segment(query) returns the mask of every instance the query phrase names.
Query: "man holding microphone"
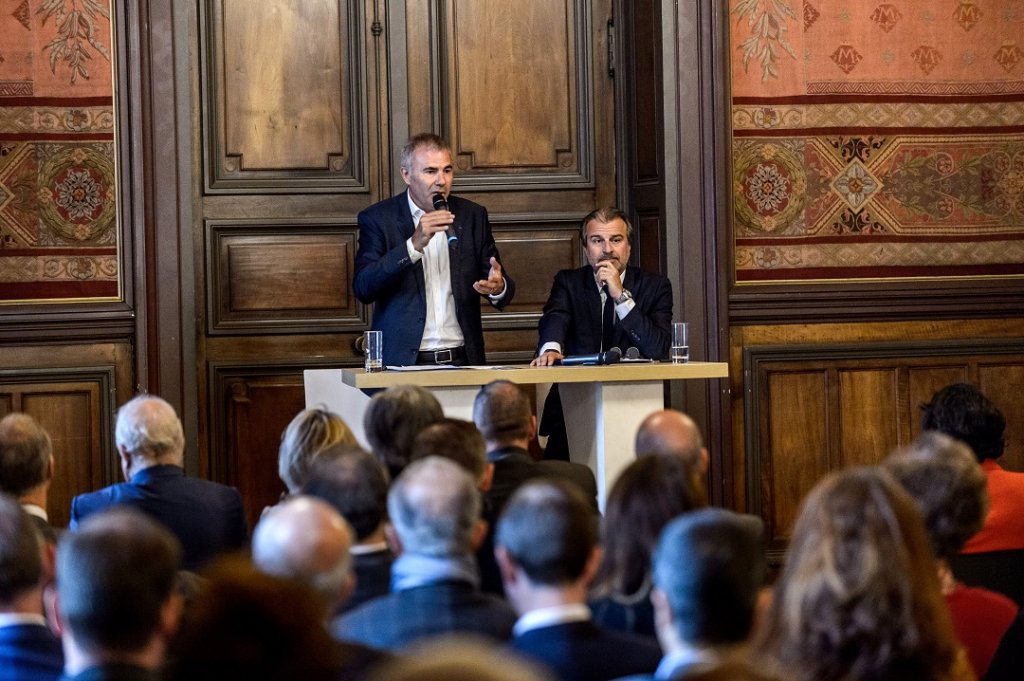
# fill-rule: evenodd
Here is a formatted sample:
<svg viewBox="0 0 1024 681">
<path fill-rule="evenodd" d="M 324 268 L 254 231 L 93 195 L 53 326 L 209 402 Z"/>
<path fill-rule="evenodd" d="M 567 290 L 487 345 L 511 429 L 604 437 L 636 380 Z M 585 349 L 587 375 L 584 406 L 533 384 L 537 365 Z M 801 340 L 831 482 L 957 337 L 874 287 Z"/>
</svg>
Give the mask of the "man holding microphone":
<svg viewBox="0 0 1024 681">
<path fill-rule="evenodd" d="M 454 173 L 449 145 L 440 137 L 426 132 L 410 139 L 402 150 L 401 173 L 408 191 L 367 208 L 358 215 L 359 241 L 355 262 L 354 288 L 356 297 L 365 304 L 375 303 L 372 329 L 384 331 L 383 356 L 385 365 L 441 364 L 478 365 L 486 363 L 479 300 L 484 295 L 493 306 L 501 310 L 514 298 L 515 282 L 504 273 L 484 207 L 451 194 Z"/>
</svg>

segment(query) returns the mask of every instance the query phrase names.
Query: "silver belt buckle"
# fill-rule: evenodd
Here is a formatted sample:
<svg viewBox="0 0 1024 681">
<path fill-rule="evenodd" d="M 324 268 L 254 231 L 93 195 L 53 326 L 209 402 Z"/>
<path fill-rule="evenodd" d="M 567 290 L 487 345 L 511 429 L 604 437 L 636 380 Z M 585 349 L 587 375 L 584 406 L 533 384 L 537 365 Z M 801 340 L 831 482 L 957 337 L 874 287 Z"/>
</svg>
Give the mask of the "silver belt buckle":
<svg viewBox="0 0 1024 681">
<path fill-rule="evenodd" d="M 453 360 L 452 349 L 444 349 L 442 350 L 438 350 L 434 352 L 434 358 L 435 364 L 444 364 L 451 363 Z M 445 352 L 447 356 L 445 359 Z"/>
</svg>

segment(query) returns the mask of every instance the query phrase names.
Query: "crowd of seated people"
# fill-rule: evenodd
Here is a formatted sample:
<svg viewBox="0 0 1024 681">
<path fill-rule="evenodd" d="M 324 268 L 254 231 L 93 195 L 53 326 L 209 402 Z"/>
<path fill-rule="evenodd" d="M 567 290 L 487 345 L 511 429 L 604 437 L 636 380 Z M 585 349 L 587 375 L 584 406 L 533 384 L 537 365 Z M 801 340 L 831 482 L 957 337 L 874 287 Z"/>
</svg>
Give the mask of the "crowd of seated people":
<svg viewBox="0 0 1024 681">
<path fill-rule="evenodd" d="M 154 396 L 138 396 L 119 409 L 114 437 L 126 481 L 74 498 L 69 529 L 52 528 L 45 511 L 54 471 L 54 447 L 44 429 L 25 413 L 0 418 L 0 681 L 187 681 L 473 679 L 503 681 L 997 681 L 1024 678 L 1024 617 L 1002 581 L 977 586 L 956 572 L 962 556 L 1014 550 L 1013 516 L 1024 503 L 1014 492 L 1013 474 L 993 462 L 1002 451 L 1005 418 L 976 387 L 960 384 L 944 388 L 922 407 L 922 433 L 906 447 L 876 454 L 878 465 L 839 469 L 822 478 L 800 502 L 782 569 L 769 584 L 764 523 L 756 516 L 708 506 L 708 453 L 694 420 L 674 409 L 652 413 L 635 434 L 637 458 L 614 481 L 601 516 L 593 475 L 587 467 L 563 461 L 534 460 L 536 425 L 528 395 L 512 382 L 496 381 L 479 390 L 470 422 L 445 417 L 435 398 L 425 389 L 405 386 L 376 393 L 363 423 L 371 448 L 362 449 L 341 415 L 315 408 L 300 412 L 282 434 L 278 469 L 286 493 L 247 531 L 237 489 L 184 475 L 182 425 L 170 404 Z"/>
</svg>

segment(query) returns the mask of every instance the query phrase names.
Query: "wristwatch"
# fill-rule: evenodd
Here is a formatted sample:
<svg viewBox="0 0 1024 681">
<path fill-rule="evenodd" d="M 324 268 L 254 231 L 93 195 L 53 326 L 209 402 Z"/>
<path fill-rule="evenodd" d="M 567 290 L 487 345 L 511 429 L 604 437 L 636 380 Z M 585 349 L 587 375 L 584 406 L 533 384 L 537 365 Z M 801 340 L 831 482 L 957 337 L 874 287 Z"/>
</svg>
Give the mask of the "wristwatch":
<svg viewBox="0 0 1024 681">
<path fill-rule="evenodd" d="M 627 290 L 623 289 L 620 296 L 613 301 L 617 305 L 624 303 L 629 300 L 632 300 L 633 298 L 632 294 Z"/>
</svg>

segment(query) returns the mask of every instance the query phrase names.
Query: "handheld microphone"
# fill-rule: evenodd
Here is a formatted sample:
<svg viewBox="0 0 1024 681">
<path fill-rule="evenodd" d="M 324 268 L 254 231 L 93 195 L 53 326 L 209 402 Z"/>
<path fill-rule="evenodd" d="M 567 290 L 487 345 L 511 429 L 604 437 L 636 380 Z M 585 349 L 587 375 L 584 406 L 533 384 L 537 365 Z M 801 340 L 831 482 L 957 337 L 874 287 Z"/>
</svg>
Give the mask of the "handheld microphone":
<svg viewBox="0 0 1024 681">
<path fill-rule="evenodd" d="M 568 356 L 562 358 L 559 363 L 563 366 L 594 365 L 605 365 L 616 364 L 621 360 L 622 354 L 621 350 L 617 347 L 612 347 L 609 350 L 590 355 Z"/>
<path fill-rule="evenodd" d="M 442 193 L 438 192 L 433 194 L 432 199 L 432 203 L 434 210 L 448 210 L 448 203 L 445 197 Z"/>
</svg>

